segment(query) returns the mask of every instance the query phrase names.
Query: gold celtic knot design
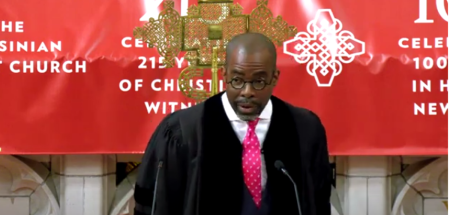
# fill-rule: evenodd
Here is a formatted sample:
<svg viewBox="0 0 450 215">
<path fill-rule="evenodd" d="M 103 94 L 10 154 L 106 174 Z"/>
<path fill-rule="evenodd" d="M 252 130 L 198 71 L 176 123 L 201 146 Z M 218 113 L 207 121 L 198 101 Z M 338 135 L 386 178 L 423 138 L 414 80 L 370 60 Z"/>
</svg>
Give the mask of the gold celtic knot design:
<svg viewBox="0 0 450 215">
<path fill-rule="evenodd" d="M 274 18 L 272 13 L 268 6 L 268 0 L 258 0 L 256 8 L 249 14 L 243 14 L 243 8 L 238 4 L 234 4 L 232 0 L 198 0 L 198 5 L 193 5 L 189 7 L 187 16 L 182 17 L 174 8 L 174 0 L 165 0 L 163 11 L 159 14 L 158 21 L 152 18 L 144 26 L 136 28 L 133 33 L 134 37 L 145 41 L 151 49 L 156 46 L 159 54 L 164 58 L 164 65 L 169 68 L 175 66 L 175 59 L 181 51 L 186 51 L 184 58 L 189 62 L 189 66 L 180 73 L 179 80 L 179 87 L 184 95 L 194 99 L 198 102 L 202 101 L 211 96 L 218 93 L 218 70 L 225 62 L 225 52 L 227 43 L 235 36 L 241 34 L 249 32 L 261 33 L 268 37 L 278 46 L 282 46 L 283 42 L 292 37 L 297 33 L 296 27 L 290 25 L 279 16 Z M 202 78 L 206 69 L 211 69 L 211 92 L 195 89 L 189 84 L 196 78 Z"/>
<path fill-rule="evenodd" d="M 164 9 L 159 15 L 158 20 L 150 18 L 149 22 L 142 27 L 135 28 L 133 34 L 135 38 L 141 39 L 147 43 L 149 48 L 156 46 L 159 53 L 164 59 L 163 64 L 170 68 L 175 65 L 175 57 L 180 53 L 181 49 L 182 40 L 181 33 L 182 32 L 181 25 L 181 17 L 178 12 L 174 8 L 174 1 L 165 1 L 163 5 Z"/>
</svg>

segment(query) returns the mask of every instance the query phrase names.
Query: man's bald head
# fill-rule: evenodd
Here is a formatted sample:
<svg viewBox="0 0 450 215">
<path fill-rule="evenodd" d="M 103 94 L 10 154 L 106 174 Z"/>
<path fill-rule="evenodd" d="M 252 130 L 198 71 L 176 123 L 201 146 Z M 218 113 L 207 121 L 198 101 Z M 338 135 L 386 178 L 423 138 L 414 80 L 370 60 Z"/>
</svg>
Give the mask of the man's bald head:
<svg viewBox="0 0 450 215">
<path fill-rule="evenodd" d="M 237 51 L 241 52 L 242 51 L 249 55 L 257 53 L 266 51 L 269 53 L 275 69 L 277 57 L 276 48 L 272 41 L 264 35 L 259 33 L 246 33 L 235 36 L 228 43 L 226 49 L 226 61 L 225 65 L 227 66 L 227 62 L 229 62 L 229 59 L 233 52 Z"/>
<path fill-rule="evenodd" d="M 255 33 L 246 33 L 234 37 L 228 44 L 226 50 L 226 60 L 225 67 L 222 71 L 224 79 L 227 83 L 226 92 L 227 97 L 234 111 L 241 120 L 247 121 L 251 121 L 256 119 L 270 100 L 273 90 L 278 80 L 280 72 L 276 67 L 276 48 L 269 38 L 261 34 Z"/>
</svg>

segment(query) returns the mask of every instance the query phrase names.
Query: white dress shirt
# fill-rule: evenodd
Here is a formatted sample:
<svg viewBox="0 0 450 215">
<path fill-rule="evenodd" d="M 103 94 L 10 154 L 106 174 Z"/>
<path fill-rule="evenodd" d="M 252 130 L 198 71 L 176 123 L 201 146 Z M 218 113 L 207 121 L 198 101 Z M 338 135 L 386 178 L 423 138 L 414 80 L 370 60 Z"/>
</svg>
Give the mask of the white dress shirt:
<svg viewBox="0 0 450 215">
<path fill-rule="evenodd" d="M 226 114 L 231 123 L 232 127 L 241 143 L 242 144 L 248 129 L 248 123 L 238 118 L 237 114 L 236 114 L 231 105 L 227 97 L 226 92 L 222 96 L 222 101 L 224 108 Z M 273 109 L 270 99 L 267 104 L 264 108 L 259 117 L 258 123 L 256 127 L 256 134 L 260 143 L 260 147 L 261 149 L 269 127 Z M 263 154 L 261 154 L 261 160 L 262 164 L 261 168 L 262 174 L 262 188 L 264 189 L 267 182 L 267 176 L 265 160 Z"/>
</svg>

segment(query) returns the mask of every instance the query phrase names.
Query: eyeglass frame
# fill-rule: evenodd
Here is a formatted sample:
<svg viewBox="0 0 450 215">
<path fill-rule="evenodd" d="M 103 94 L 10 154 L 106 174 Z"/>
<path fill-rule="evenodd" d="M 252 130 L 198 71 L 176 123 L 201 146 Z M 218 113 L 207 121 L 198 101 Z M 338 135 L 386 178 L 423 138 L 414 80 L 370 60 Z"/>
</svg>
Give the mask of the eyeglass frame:
<svg viewBox="0 0 450 215">
<path fill-rule="evenodd" d="M 242 78 L 236 78 L 236 77 L 231 79 L 231 80 L 226 82 L 226 84 L 230 84 L 233 88 L 233 89 L 240 90 L 245 88 L 248 82 L 249 84 L 250 82 L 251 87 L 255 90 L 259 91 L 264 90 L 267 85 L 272 85 L 273 83 L 274 78 L 275 74 L 276 71 L 273 71 L 272 76 L 269 82 L 264 81 L 264 86 L 260 89 L 255 88 L 253 84 L 257 80 L 247 81 L 246 81 Z M 240 88 L 234 87 L 232 83 L 234 79 L 235 80 L 237 79 L 241 79 L 243 82 L 242 86 Z"/>
</svg>

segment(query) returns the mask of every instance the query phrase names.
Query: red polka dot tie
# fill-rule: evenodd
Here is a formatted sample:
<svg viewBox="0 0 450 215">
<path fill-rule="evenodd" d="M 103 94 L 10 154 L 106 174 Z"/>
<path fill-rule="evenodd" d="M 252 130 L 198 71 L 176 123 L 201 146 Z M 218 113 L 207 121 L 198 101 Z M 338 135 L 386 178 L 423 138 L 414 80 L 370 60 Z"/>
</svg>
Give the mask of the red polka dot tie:
<svg viewBox="0 0 450 215">
<path fill-rule="evenodd" d="M 262 194 L 261 175 L 261 164 L 260 143 L 257 137 L 255 130 L 257 124 L 260 119 L 256 119 L 256 120 L 248 122 L 248 129 L 245 137 L 243 143 L 243 170 L 245 183 L 252 197 L 258 208 L 261 203 Z"/>
</svg>

